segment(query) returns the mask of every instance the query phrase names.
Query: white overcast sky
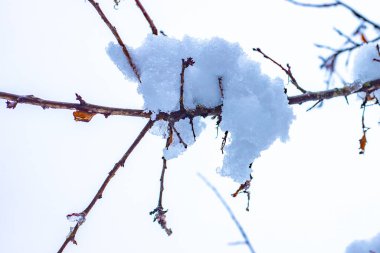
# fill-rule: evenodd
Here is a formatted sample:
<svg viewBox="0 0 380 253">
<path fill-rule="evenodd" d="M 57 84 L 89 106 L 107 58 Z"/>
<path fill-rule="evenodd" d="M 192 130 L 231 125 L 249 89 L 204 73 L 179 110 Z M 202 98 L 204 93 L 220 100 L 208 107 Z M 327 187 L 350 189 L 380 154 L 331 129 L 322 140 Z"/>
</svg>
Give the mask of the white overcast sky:
<svg viewBox="0 0 380 253">
<path fill-rule="evenodd" d="M 245 197 L 233 199 L 229 195 L 238 187 L 231 180 L 220 177 L 215 171 L 223 159 L 219 149 L 222 138 L 216 136 L 214 121 L 209 121 L 208 127 L 196 143 L 182 156 L 168 163 L 163 207 L 168 208 L 168 222 L 174 233 L 169 239 L 148 213 L 157 206 L 163 139 L 148 134 L 114 179 L 77 234 L 78 246 L 69 245 L 65 252 L 220 252 L 249 252 L 245 246 L 229 246 L 228 243 L 240 241 L 241 237 L 226 211 L 215 196 L 195 174 L 200 171 L 217 187 L 228 202 L 245 229 L 257 253 L 291 252 L 296 253 L 342 253 L 353 240 L 370 238 L 380 232 L 379 140 L 380 135 L 378 110 L 368 110 L 367 125 L 372 128 L 368 133 L 368 143 L 365 155 L 358 155 L 358 140 L 361 136 L 361 119 L 360 102 L 352 96 L 349 107 L 342 98 L 326 102 L 323 108 L 305 112 L 311 104 L 293 107 L 297 117 L 291 128 L 289 141 L 284 144 L 277 142 L 254 163 L 251 212 L 245 212 Z M 5 103 L 1 100 L 0 120 L 0 252 L 25 253 L 56 252 L 69 232 L 70 223 L 64 218 L 69 213 L 82 211 L 90 201 L 110 169 L 126 150 L 145 124 L 145 120 L 136 118 L 95 116 L 89 124 L 73 121 L 71 111 L 44 110 L 26 105 L 18 105 L 15 110 L 5 109 Z M 89 103 L 130 108 L 141 108 L 142 102 L 136 91 L 136 84 L 127 82 L 105 53 L 105 46 L 115 39 L 91 5 L 83 0 L 52 1 L 42 0 L 0 0 L 0 91 L 26 95 L 30 94 L 47 99 L 71 102 L 75 102 L 75 93 L 79 93 Z M 274 77 L 287 78 L 276 67 L 251 51 L 251 47 L 259 47 L 279 61 L 291 64 L 295 77 L 308 90 L 320 90 L 325 88 L 319 66 L 318 55 L 322 52 L 314 47 L 313 43 L 340 44 L 341 40 L 332 29 L 336 26 L 349 34 L 359 22 L 343 9 L 322 10 L 306 9 L 289 4 L 282 0 L 255 1 L 197 0 L 190 1 L 174 0 L 146 1 L 142 2 L 160 30 L 173 37 L 180 38 L 185 35 L 202 38 L 221 37 L 232 42 L 238 42 L 256 60 L 262 62 L 264 71 Z M 117 11 L 113 9 L 113 0 L 98 1 L 128 46 L 137 47 L 150 32 L 149 26 L 132 0 L 124 0 Z M 375 21 L 378 16 L 378 0 L 368 1 L 346 1 Z"/>
</svg>

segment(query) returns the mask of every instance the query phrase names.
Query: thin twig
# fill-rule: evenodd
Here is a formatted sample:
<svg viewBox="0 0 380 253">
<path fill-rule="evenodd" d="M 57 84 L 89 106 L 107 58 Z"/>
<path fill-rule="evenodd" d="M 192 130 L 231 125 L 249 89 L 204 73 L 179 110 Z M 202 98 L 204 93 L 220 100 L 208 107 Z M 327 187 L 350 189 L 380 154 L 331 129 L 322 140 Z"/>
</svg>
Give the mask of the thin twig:
<svg viewBox="0 0 380 253">
<path fill-rule="evenodd" d="M 162 203 L 164 187 L 164 180 L 165 172 L 167 168 L 167 163 L 166 159 L 162 156 L 163 164 L 160 180 L 160 191 L 158 203 L 157 207 L 152 211 L 150 212 L 150 216 L 151 215 L 155 214 L 154 218 L 154 222 L 157 221 L 161 226 L 163 228 L 169 237 L 172 233 L 171 229 L 167 227 L 166 214 L 168 210 L 164 210 Z"/>
<path fill-rule="evenodd" d="M 227 211 L 230 215 L 231 218 L 237 227 L 244 240 L 244 243 L 248 248 L 251 253 L 255 253 L 255 252 L 246 233 L 234 214 L 232 210 L 224 199 L 218 191 L 202 174 L 198 173 L 197 175 L 201 178 L 204 183 L 211 189 L 223 205 Z"/>
<path fill-rule="evenodd" d="M 324 100 L 318 100 L 315 104 L 306 110 L 307 111 L 309 111 L 313 109 L 314 108 Z"/>
<path fill-rule="evenodd" d="M 189 120 L 193 136 L 194 140 L 195 142 L 196 140 L 196 136 L 194 126 L 193 120 L 194 118 L 193 117 L 189 117 Z"/>
<path fill-rule="evenodd" d="M 289 0 L 285 0 L 293 4 L 305 7 L 323 8 L 330 7 L 334 7 L 339 5 L 339 3 L 338 2 L 332 3 L 313 4 L 307 3 L 302 3 L 297 1 Z"/>
<path fill-rule="evenodd" d="M 354 16 L 362 21 L 362 22 L 354 32 L 351 36 L 361 35 L 361 43 L 356 43 L 351 37 L 344 34 L 338 29 L 334 28 L 338 34 L 346 39 L 345 44 L 349 43 L 353 44 L 352 46 L 338 49 L 334 49 L 328 46 L 318 45 L 316 46 L 325 48 L 333 51 L 333 53 L 327 57 L 319 57 L 322 59 L 322 63 L 319 67 L 324 70 L 328 73 L 328 77 L 325 83 L 329 84 L 332 80 L 333 74 L 337 74 L 336 71 L 336 65 L 340 56 L 345 53 L 348 53 L 348 57 L 346 61 L 347 66 L 351 52 L 355 50 L 364 44 L 367 43 L 375 42 L 380 40 L 380 36 L 371 40 L 367 40 L 364 35 L 361 31 L 365 26 L 365 24 L 369 24 L 373 26 L 374 29 L 380 30 L 380 25 L 372 21 L 364 16 L 352 7 L 341 1 L 337 1 L 330 3 L 317 4 L 303 3 L 297 1 L 291 0 L 285 0 L 293 4 L 305 7 L 322 8 L 326 8 L 340 6 L 350 11 Z"/>
<path fill-rule="evenodd" d="M 371 25 L 376 29 L 380 30 L 380 25 L 370 20 L 356 10 L 352 7 L 348 5 L 341 1 L 336 1 L 332 3 L 317 4 L 303 3 L 297 1 L 291 0 L 285 0 L 293 4 L 305 7 L 322 8 L 327 8 L 332 7 L 341 6 L 350 11 L 354 16 L 367 23 Z"/>
<path fill-rule="evenodd" d="M 88 0 L 93 6 L 96 10 L 102 19 L 109 28 L 116 39 L 118 43 L 121 47 L 123 52 L 126 57 L 129 64 L 138 80 L 141 84 L 141 80 L 140 75 L 134 62 L 129 52 L 126 47 L 124 42 L 123 42 L 116 29 L 110 22 L 103 12 L 99 6 L 99 4 L 93 0 Z"/>
<path fill-rule="evenodd" d="M 126 152 L 121 158 L 114 166 L 112 170 L 108 174 L 108 175 L 102 184 L 92 200 L 88 206 L 80 213 L 84 219 L 87 216 L 99 199 L 101 199 L 104 191 L 113 177 L 114 177 L 117 171 L 122 167 L 124 167 L 125 162 L 134 149 L 139 143 L 148 131 L 153 125 L 155 121 L 149 120 Z M 58 251 L 58 253 L 62 253 L 65 248 L 69 242 L 74 242 L 76 234 L 82 222 L 78 222 L 74 228 L 70 233 Z"/>
<path fill-rule="evenodd" d="M 267 55 L 259 48 L 253 48 L 253 51 L 256 51 L 263 55 L 263 57 L 269 60 L 279 67 L 281 69 L 287 74 L 290 79 L 292 84 L 299 90 L 303 93 L 307 93 L 307 91 L 301 87 L 299 85 L 292 73 L 291 70 L 291 68 L 289 64 L 287 64 L 287 69 L 286 69 L 280 64 L 276 61 Z"/>
<path fill-rule="evenodd" d="M 152 34 L 157 35 L 158 35 L 158 31 L 156 27 L 153 22 L 153 21 L 148 14 L 143 6 L 139 0 L 135 0 L 136 3 L 139 8 L 143 14 L 149 24 L 152 31 Z"/>
<path fill-rule="evenodd" d="M 220 147 L 222 154 L 224 154 L 224 148 L 226 144 L 228 135 L 229 132 L 227 131 L 225 131 L 224 136 L 222 139 L 221 149 Z"/>
<path fill-rule="evenodd" d="M 290 105 L 295 104 L 301 104 L 305 102 L 323 100 L 329 99 L 337 97 L 344 96 L 345 97 L 359 92 L 363 92 L 370 93 L 376 90 L 380 89 L 380 79 L 378 79 L 366 83 L 361 86 L 362 87 L 358 89 L 357 90 L 356 85 L 348 86 L 341 88 L 330 89 L 328 90 L 316 92 L 310 92 L 300 95 L 289 97 L 288 98 L 289 103 Z"/>
<path fill-rule="evenodd" d="M 334 28 L 334 31 L 338 33 L 338 35 L 339 35 L 344 38 L 346 39 L 346 43 L 344 44 L 349 43 L 350 43 L 357 46 L 358 46 L 362 45 L 352 40 L 351 37 L 343 33 L 343 32 L 336 28 Z"/>
<path fill-rule="evenodd" d="M 182 59 L 182 66 L 180 76 L 180 100 L 179 98 L 180 106 L 180 110 L 183 111 L 185 110 L 184 103 L 184 84 L 185 80 L 184 77 L 184 73 L 186 68 L 193 65 L 195 63 L 191 57 L 190 57 L 186 59 L 187 60 Z"/>
<path fill-rule="evenodd" d="M 238 194 L 243 193 L 247 195 L 247 202 L 246 211 L 249 211 L 250 201 L 250 190 L 251 182 L 253 178 L 251 174 L 250 175 L 250 179 L 245 181 L 244 183 L 240 185 L 238 189 L 232 194 L 231 195 L 232 197 L 236 197 Z M 251 170 L 253 163 L 250 163 L 249 167 Z"/>
<path fill-rule="evenodd" d="M 220 92 L 221 98 L 223 101 L 224 97 L 224 93 L 223 84 L 222 80 L 223 82 L 223 77 L 218 77 L 218 84 Z"/>
<path fill-rule="evenodd" d="M 173 129 L 176 134 L 178 138 L 180 143 L 184 146 L 184 147 L 186 150 L 188 145 L 185 143 L 180 134 L 175 127 L 174 124 L 171 124 L 172 129 Z"/>
</svg>

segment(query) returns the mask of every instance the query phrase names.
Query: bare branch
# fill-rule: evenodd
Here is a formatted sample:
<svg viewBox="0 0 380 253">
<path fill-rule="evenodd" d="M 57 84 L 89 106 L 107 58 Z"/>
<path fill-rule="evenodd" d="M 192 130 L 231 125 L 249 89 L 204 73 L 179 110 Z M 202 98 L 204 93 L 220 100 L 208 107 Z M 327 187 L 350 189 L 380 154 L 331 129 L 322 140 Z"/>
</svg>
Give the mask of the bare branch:
<svg viewBox="0 0 380 253">
<path fill-rule="evenodd" d="M 72 103 L 62 102 L 47 100 L 36 97 L 32 95 L 27 95 L 25 96 L 8 93 L 0 92 L 0 99 L 5 99 L 9 101 L 12 101 L 17 104 L 28 104 L 42 107 L 44 109 L 63 109 L 83 111 L 91 113 L 101 114 L 107 117 L 111 115 L 116 115 L 129 116 L 149 118 L 151 114 L 142 110 L 132 109 L 126 109 L 110 107 L 101 106 L 87 103 Z"/>
<path fill-rule="evenodd" d="M 337 1 L 333 3 L 326 3 L 318 4 L 302 3 L 297 1 L 289 0 L 285 0 L 293 4 L 305 7 L 323 8 L 334 7 L 339 5 L 339 3 Z"/>
<path fill-rule="evenodd" d="M 340 30 L 336 28 L 334 28 L 334 31 L 337 32 L 338 35 L 346 39 L 345 45 L 346 43 L 350 43 L 357 46 L 358 46 L 362 45 L 358 43 L 354 41 L 353 41 L 351 37 L 345 34 Z"/>
<path fill-rule="evenodd" d="M 229 132 L 227 131 L 225 131 L 224 136 L 222 139 L 221 149 L 220 147 L 222 154 L 224 153 L 224 148 L 226 144 L 228 135 Z"/>
<path fill-rule="evenodd" d="M 98 3 L 93 0 L 88 0 L 93 6 L 96 10 L 102 19 L 109 28 L 116 39 L 118 43 L 121 47 L 123 52 L 126 57 L 129 64 L 137 78 L 140 83 L 141 83 L 141 80 L 140 75 L 134 62 L 133 61 L 131 56 L 124 43 L 118 33 L 116 29 L 110 22 L 101 9 Z"/>
<path fill-rule="evenodd" d="M 0 92 L 0 99 L 4 99 L 7 100 L 7 108 L 14 109 L 17 104 L 27 104 L 41 107 L 44 109 L 60 109 L 75 110 L 104 115 L 106 117 L 113 115 L 126 116 L 149 118 L 151 117 L 152 113 L 146 110 L 117 108 L 113 107 L 108 107 L 86 103 L 87 104 L 83 104 L 71 103 L 47 100 L 36 97 L 32 95 L 25 95 L 27 96 L 13 94 L 4 92 Z M 171 121 L 174 122 L 189 117 L 195 117 L 200 116 L 204 117 L 216 115 L 221 115 L 221 106 L 217 106 L 213 108 L 197 107 L 196 109 L 183 111 L 177 111 L 169 113 L 161 112 L 155 116 L 157 120 Z"/>
<path fill-rule="evenodd" d="M 162 203 L 163 194 L 164 188 L 164 179 L 166 168 L 167 170 L 166 159 L 162 156 L 163 164 L 160 180 L 160 191 L 158 203 L 157 207 L 152 211 L 150 212 L 150 216 L 151 215 L 155 214 L 154 218 L 154 222 L 157 221 L 161 226 L 163 228 L 169 237 L 172 233 L 171 229 L 167 227 L 166 214 L 168 210 L 164 210 Z"/>
<path fill-rule="evenodd" d="M 114 166 L 112 170 L 108 174 L 108 175 L 90 203 L 80 214 L 85 218 L 89 213 L 99 199 L 101 199 L 104 191 L 113 177 L 114 177 L 117 171 L 122 167 L 124 167 L 125 162 L 134 149 L 139 143 L 148 131 L 153 125 L 155 121 L 149 120 L 132 144 L 126 152 L 121 158 Z M 65 248 L 69 242 L 75 242 L 75 236 L 80 226 L 84 223 L 79 221 L 64 242 L 58 251 L 58 253 L 62 253 Z"/>
<path fill-rule="evenodd" d="M 246 233 L 234 214 L 232 210 L 224 199 L 218 191 L 202 174 L 198 173 L 198 175 L 202 180 L 214 193 L 223 205 L 230 215 L 231 218 L 237 227 L 244 240 L 244 243 L 248 248 L 251 253 L 255 253 L 255 252 Z"/>
<path fill-rule="evenodd" d="M 0 92 L 0 99 L 6 99 L 7 108 L 14 109 L 18 103 L 28 104 L 42 107 L 44 109 L 62 109 L 84 111 L 90 113 L 102 114 L 107 117 L 111 115 L 129 116 L 147 118 L 151 117 L 152 113 L 143 110 L 133 109 L 125 109 L 95 105 L 87 103 L 83 105 L 75 103 L 71 103 L 46 100 L 30 95 L 23 96 L 4 92 Z M 370 93 L 380 89 L 380 79 L 371 81 L 367 82 L 361 85 L 361 88 L 357 89 L 357 85 L 346 86 L 342 88 L 338 88 L 315 92 L 309 92 L 300 95 L 287 97 L 290 105 L 299 104 L 311 101 L 325 100 L 341 96 L 347 97 L 348 96 L 360 92 Z M 198 106 L 196 109 L 183 111 L 181 110 L 168 113 L 161 112 L 156 115 L 156 120 L 161 120 L 175 122 L 181 119 L 200 116 L 204 117 L 211 116 L 220 116 L 222 111 L 222 106 L 220 105 L 212 108 L 207 108 Z"/>
<path fill-rule="evenodd" d="M 329 89 L 329 90 L 317 92 L 310 92 L 300 95 L 289 97 L 288 98 L 289 103 L 290 105 L 295 104 L 301 104 L 305 102 L 312 101 L 324 100 L 333 98 L 343 96 L 345 97 L 359 92 L 363 92 L 370 93 L 376 90 L 380 89 L 380 79 L 376 79 L 378 80 L 371 81 L 361 85 L 361 88 L 357 89 L 357 86 L 355 84 L 350 86 L 346 86 L 342 88 Z"/>
<path fill-rule="evenodd" d="M 176 134 L 178 138 L 180 143 L 184 146 L 185 149 L 187 149 L 187 145 L 182 138 L 180 134 L 175 127 L 174 124 L 171 124 L 172 129 L 173 129 Z"/>
<path fill-rule="evenodd" d="M 136 3 L 139 8 L 143 14 L 149 24 L 152 31 L 152 34 L 157 35 L 158 35 L 158 31 L 156 27 L 153 22 L 153 21 L 148 14 L 143 6 L 139 0 L 135 0 Z"/>
<path fill-rule="evenodd" d="M 367 18 L 352 7 L 348 5 L 341 1 L 336 1 L 332 3 L 314 4 L 306 3 L 302 3 L 297 1 L 291 0 L 285 0 L 293 4 L 305 7 L 324 8 L 334 7 L 339 6 L 341 6 L 350 11 L 354 16 L 363 21 L 371 25 L 376 29 L 380 30 L 380 25 L 374 22 Z"/>
<path fill-rule="evenodd" d="M 299 90 L 303 93 L 307 93 L 308 92 L 301 87 L 299 85 L 292 73 L 291 70 L 291 68 L 289 64 L 287 64 L 287 69 L 286 69 L 280 64 L 276 61 L 267 55 L 263 52 L 262 52 L 260 48 L 253 48 L 253 51 L 256 51 L 263 55 L 263 57 L 269 60 L 279 67 L 280 68 L 287 74 L 290 79 L 291 83 Z"/>
<path fill-rule="evenodd" d="M 331 47 L 322 45 L 316 45 L 319 47 L 328 49 L 333 52 L 327 57 L 320 57 L 322 61 L 320 68 L 325 70 L 329 74 L 326 83 L 329 84 L 332 79 L 334 73 L 342 80 L 341 76 L 336 71 L 336 65 L 341 55 L 348 52 L 348 56 L 346 62 L 347 66 L 351 52 L 355 50 L 364 44 L 378 41 L 380 40 L 380 36 L 369 41 L 362 32 L 363 29 L 365 29 L 367 24 L 371 25 L 375 30 L 380 30 L 380 25 L 372 21 L 364 16 L 352 7 L 341 1 L 336 1 L 331 3 L 317 4 L 302 3 L 297 1 L 289 0 L 285 0 L 293 4 L 305 7 L 323 8 L 327 8 L 331 7 L 340 6 L 348 10 L 357 18 L 361 20 L 361 24 L 357 27 L 351 36 L 345 34 L 339 30 L 335 28 L 334 29 L 338 34 L 346 39 L 345 44 L 349 43 L 353 45 L 352 46 L 335 49 Z M 361 42 L 356 42 L 353 37 L 360 34 Z"/>
</svg>

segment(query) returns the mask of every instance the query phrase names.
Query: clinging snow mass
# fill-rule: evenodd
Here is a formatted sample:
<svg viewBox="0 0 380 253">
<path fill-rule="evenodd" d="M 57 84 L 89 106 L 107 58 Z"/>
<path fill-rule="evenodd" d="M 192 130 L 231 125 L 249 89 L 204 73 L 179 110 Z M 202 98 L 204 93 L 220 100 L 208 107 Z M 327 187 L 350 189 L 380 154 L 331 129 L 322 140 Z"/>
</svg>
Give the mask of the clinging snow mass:
<svg viewBox="0 0 380 253">
<path fill-rule="evenodd" d="M 182 65 L 182 59 L 192 58 L 195 63 L 186 69 L 184 87 L 184 105 L 186 109 L 193 109 L 199 106 L 210 108 L 223 104 L 222 111 L 222 121 L 220 125 L 222 131 L 229 131 L 230 140 L 225 147 L 223 166 L 220 170 L 221 174 L 241 183 L 248 179 L 251 172 L 249 164 L 259 157 L 261 152 L 266 149 L 279 137 L 284 142 L 288 137 L 289 127 L 294 117 L 283 90 L 283 83 L 278 79 L 273 80 L 261 72 L 259 64 L 251 60 L 237 43 L 231 43 L 219 38 L 204 40 L 187 37 L 180 40 L 164 36 L 149 35 L 140 47 L 134 49 L 128 48 L 141 75 L 141 82 L 138 86 L 138 91 L 144 99 L 144 109 L 149 110 L 155 113 L 176 111 L 180 109 L 180 76 Z M 127 79 L 137 80 L 119 46 L 111 42 L 107 47 L 107 51 L 110 57 Z M 185 119 L 175 123 L 175 127 L 186 144 L 191 145 L 194 141 L 193 134 L 189 119 Z M 164 156 L 168 159 L 175 158 L 185 150 L 177 136 L 173 135 L 174 139 L 169 148 L 164 150 Z M 153 132 L 166 138 L 168 129 L 166 122 L 156 122 Z M 204 127 L 203 123 L 199 118 L 194 118 L 194 130 L 197 137 Z M 220 77 L 222 82 L 223 92 L 223 97 L 219 86 Z"/>
</svg>

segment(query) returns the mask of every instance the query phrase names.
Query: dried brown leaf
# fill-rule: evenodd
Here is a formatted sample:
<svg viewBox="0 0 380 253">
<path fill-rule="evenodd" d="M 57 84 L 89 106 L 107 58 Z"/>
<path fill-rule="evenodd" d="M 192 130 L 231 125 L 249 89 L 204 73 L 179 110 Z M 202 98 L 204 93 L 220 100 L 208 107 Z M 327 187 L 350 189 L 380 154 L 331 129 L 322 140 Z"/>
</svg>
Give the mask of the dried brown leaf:
<svg viewBox="0 0 380 253">
<path fill-rule="evenodd" d="M 362 32 L 360 36 L 361 37 L 361 41 L 364 43 L 368 43 L 368 41 L 366 37 Z"/>
<path fill-rule="evenodd" d="M 73 113 L 74 119 L 75 121 L 88 122 L 92 120 L 90 119 L 92 119 L 94 115 L 96 115 L 95 113 L 91 113 L 83 111 L 74 111 Z"/>
<path fill-rule="evenodd" d="M 364 132 L 362 137 L 359 141 L 360 145 L 360 149 L 359 147 L 360 151 L 359 154 L 364 154 L 366 145 L 367 144 L 366 133 Z"/>
</svg>

